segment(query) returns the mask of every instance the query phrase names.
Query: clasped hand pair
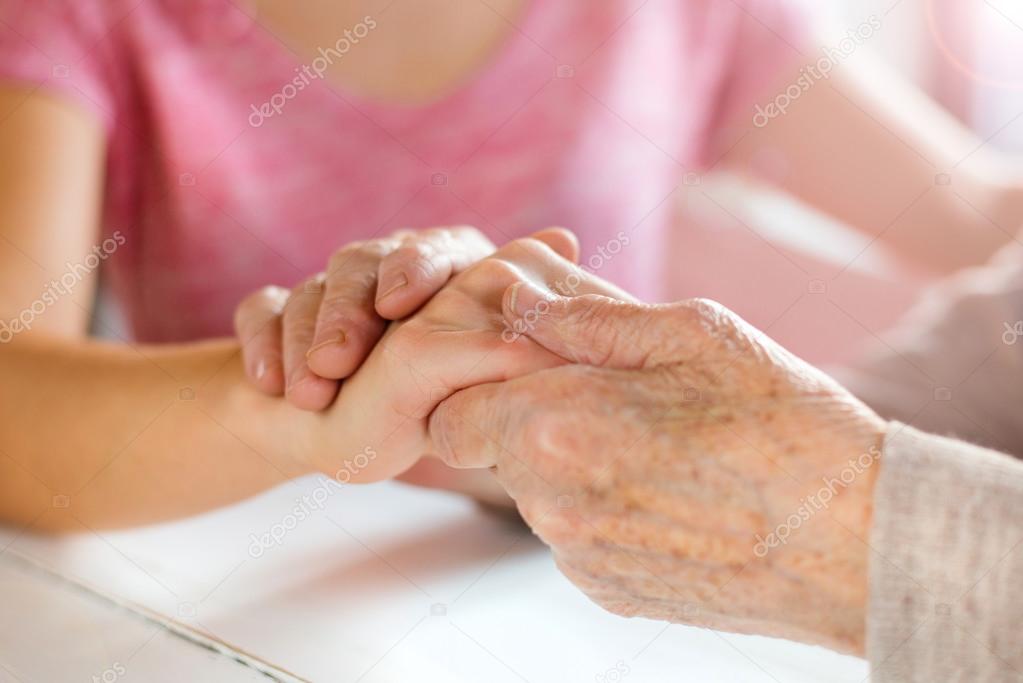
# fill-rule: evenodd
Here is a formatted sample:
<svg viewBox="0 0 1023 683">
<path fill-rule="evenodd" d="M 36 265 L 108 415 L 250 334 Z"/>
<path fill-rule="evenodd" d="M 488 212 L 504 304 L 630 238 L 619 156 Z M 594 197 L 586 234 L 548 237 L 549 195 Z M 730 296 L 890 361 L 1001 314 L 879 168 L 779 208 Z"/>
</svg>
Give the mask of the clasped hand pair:
<svg viewBox="0 0 1023 683">
<path fill-rule="evenodd" d="M 558 567 L 591 598 L 612 611 L 741 632 L 786 637 L 862 654 L 866 619 L 868 544 L 874 486 L 886 423 L 834 380 L 800 360 L 720 305 L 697 299 L 666 305 L 645 305 L 577 266 L 576 240 L 564 230 L 547 230 L 496 249 L 470 228 L 409 234 L 348 247 L 333 257 L 329 270 L 290 291 L 266 289 L 244 303 L 237 318 L 249 375 L 262 390 L 318 412 L 314 428 L 303 430 L 301 452 L 312 469 L 332 474 L 338 469 L 337 435 L 376 456 L 344 479 L 365 482 L 400 476 L 415 483 L 458 489 L 492 501 L 510 497 L 534 532 L 552 548 Z M 809 511 L 806 500 L 829 480 L 840 481 L 824 506 Z"/>
</svg>

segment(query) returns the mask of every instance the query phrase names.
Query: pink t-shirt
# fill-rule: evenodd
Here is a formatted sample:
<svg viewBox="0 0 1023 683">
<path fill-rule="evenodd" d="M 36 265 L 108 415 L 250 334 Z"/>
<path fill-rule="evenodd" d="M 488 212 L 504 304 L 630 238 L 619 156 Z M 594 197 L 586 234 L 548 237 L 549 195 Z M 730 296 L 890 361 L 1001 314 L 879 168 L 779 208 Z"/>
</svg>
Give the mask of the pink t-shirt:
<svg viewBox="0 0 1023 683">
<path fill-rule="evenodd" d="M 323 268 L 330 253 L 343 244 L 403 228 L 471 223 L 500 243 L 552 224 L 570 227 L 581 236 L 584 265 L 647 300 L 664 299 L 672 265 L 665 248 L 676 210 L 672 191 L 711 160 L 714 130 L 730 120 L 751 121 L 754 103 L 779 69 L 797 59 L 795 21 L 778 0 L 532 0 L 506 42 L 477 74 L 441 100 L 420 107 L 370 101 L 316 78 L 316 69 L 369 41 L 380 18 L 369 16 L 320 52 L 320 61 L 298 59 L 229 0 L 0 0 L 0 78 L 32 82 L 70 97 L 99 114 L 110 135 L 103 231 L 108 236 L 119 229 L 127 241 L 105 264 L 105 275 L 139 341 L 180 341 L 229 333 L 232 309 L 247 292 L 266 284 L 290 285 Z"/>
</svg>

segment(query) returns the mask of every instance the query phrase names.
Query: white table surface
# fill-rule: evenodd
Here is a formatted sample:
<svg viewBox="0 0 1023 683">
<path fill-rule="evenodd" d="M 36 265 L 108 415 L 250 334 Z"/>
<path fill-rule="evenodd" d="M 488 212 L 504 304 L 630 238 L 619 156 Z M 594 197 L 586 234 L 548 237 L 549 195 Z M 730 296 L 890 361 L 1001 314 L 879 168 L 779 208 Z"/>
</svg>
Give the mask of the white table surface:
<svg viewBox="0 0 1023 683">
<path fill-rule="evenodd" d="M 251 540 L 285 519 L 301 495 L 323 485 L 311 477 L 291 483 L 240 504 L 183 521 L 136 530 L 51 538 L 4 529 L 0 534 L 3 553 L 26 558 L 89 588 L 164 616 L 174 628 L 206 635 L 277 668 L 274 677 L 316 681 L 527 682 L 612 681 L 863 681 L 868 673 L 865 661 L 781 640 L 741 636 L 612 615 L 592 604 L 557 572 L 547 551 L 523 527 L 483 511 L 460 497 L 388 483 L 344 487 L 257 558 Z M 74 607 L 86 594 L 15 562 L 0 573 L 1 664 L 24 681 L 88 680 L 139 647 L 131 662 L 163 661 L 164 670 L 185 673 L 167 680 L 238 680 L 253 671 L 173 635 L 157 623 L 113 626 L 113 617 L 102 611 L 125 612 L 96 599 L 87 614 Z M 117 680 L 161 680 L 141 665 L 129 667 Z M 73 651 L 66 669 L 53 669 L 55 650 Z M 157 629 L 163 634 L 140 646 Z"/>
<path fill-rule="evenodd" d="M 199 683 L 267 683 L 263 673 L 233 658 L 196 644 L 169 630 L 157 620 L 147 618 L 40 570 L 7 552 L 0 556 L 0 681 L 7 683 L 78 681 L 97 681 L 104 683 L 133 680 L 154 683 L 178 683 L 183 680 Z"/>
</svg>

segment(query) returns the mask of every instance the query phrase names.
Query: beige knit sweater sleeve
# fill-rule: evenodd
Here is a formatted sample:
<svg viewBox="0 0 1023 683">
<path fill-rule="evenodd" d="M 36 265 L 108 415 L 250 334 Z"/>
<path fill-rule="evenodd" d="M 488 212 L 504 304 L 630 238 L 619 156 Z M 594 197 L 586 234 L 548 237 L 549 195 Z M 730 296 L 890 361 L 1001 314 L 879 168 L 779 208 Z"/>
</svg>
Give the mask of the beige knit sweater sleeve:
<svg viewBox="0 0 1023 683">
<path fill-rule="evenodd" d="M 886 438 L 875 496 L 867 637 L 867 653 L 874 681 L 971 681 L 1023 681 L 1023 463 L 1004 454 L 916 430 L 901 423 L 892 422 Z"/>
<path fill-rule="evenodd" d="M 1023 461 L 1015 459 L 1023 455 L 1023 247 L 1014 242 L 987 266 L 962 272 L 933 289 L 897 329 L 885 334 L 878 350 L 852 371 L 835 373 L 855 393 L 892 423 L 886 438 L 875 495 L 874 520 L 871 536 L 870 597 L 867 630 L 867 652 L 874 681 L 1023 681 Z"/>
</svg>

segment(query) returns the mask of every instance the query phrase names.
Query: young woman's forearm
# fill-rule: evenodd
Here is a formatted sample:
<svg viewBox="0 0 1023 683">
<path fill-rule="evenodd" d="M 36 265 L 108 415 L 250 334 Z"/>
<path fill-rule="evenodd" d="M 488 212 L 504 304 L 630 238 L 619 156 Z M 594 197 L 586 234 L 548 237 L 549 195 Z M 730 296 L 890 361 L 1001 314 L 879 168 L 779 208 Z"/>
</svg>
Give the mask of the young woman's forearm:
<svg viewBox="0 0 1023 683">
<path fill-rule="evenodd" d="M 188 515 L 233 502 L 310 471 L 305 458 L 310 431 L 322 423 L 322 417 L 300 412 L 281 400 L 259 394 L 244 379 L 237 343 L 222 341 L 167 347 L 141 347 L 25 338 L 0 347 L 0 475 L 0 519 L 37 530 L 67 530 L 134 525 Z"/>
<path fill-rule="evenodd" d="M 971 132 L 920 92 L 880 67 L 842 67 L 825 79 L 813 80 L 795 70 L 764 96 L 758 116 L 738 123 L 735 130 L 747 133 L 737 141 L 722 140 L 723 165 L 755 173 L 820 210 L 863 232 L 903 259 L 927 271 L 942 273 L 984 262 L 1015 235 L 1023 221 L 1023 162 L 1016 164 Z M 782 111 L 774 99 L 792 83 L 804 83 L 806 89 Z"/>
</svg>

